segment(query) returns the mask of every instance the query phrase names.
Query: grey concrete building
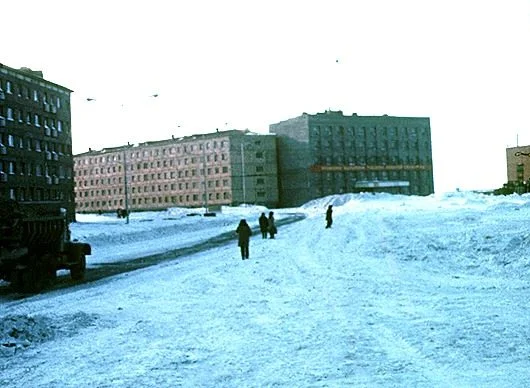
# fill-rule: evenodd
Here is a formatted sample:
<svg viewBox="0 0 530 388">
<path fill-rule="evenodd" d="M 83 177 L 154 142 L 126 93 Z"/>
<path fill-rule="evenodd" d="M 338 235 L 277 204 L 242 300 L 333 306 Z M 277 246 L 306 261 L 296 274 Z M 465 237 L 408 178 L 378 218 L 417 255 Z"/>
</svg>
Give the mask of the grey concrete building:
<svg viewBox="0 0 530 388">
<path fill-rule="evenodd" d="M 34 71 L 28 68 L 15 69 L 0 63 L 0 198 L 11 199 L 23 202 L 57 200 L 62 202 L 71 220 L 74 216 L 73 168 L 70 97 L 72 90 L 44 79 L 42 71 Z"/>
<path fill-rule="evenodd" d="M 277 135 L 280 206 L 298 206 L 312 199 L 332 194 L 355 192 L 384 192 L 417 195 L 428 195 L 434 192 L 430 122 L 429 118 L 378 116 L 346 116 L 340 111 L 328 111 L 314 115 L 303 113 L 301 116 L 270 125 L 269 132 Z"/>
<path fill-rule="evenodd" d="M 525 193 L 530 191 L 530 148 L 529 144 L 524 146 L 519 146 L 506 148 L 507 174 L 507 183 L 503 186 L 508 190 L 506 193 L 510 192 Z"/>
<path fill-rule="evenodd" d="M 274 207 L 278 204 L 277 158 L 275 136 L 271 135 L 260 135 L 247 131 L 230 130 L 131 145 L 88 152 L 74 156 L 75 188 L 77 212 L 114 211 L 118 209 L 141 210 L 154 210 L 172 207 L 204 207 L 214 210 L 223 205 L 238 205 L 242 203 L 257 204 Z"/>
</svg>

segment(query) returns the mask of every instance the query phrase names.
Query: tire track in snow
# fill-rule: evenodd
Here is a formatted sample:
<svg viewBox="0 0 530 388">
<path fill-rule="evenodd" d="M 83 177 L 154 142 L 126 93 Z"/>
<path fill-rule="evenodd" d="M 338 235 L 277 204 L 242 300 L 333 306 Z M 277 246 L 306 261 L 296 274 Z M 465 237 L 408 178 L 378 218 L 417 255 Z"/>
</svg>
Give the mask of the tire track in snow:
<svg viewBox="0 0 530 388">
<path fill-rule="evenodd" d="M 385 322 L 396 322 L 396 314 L 401 325 L 406 325 L 412 319 L 408 315 L 415 312 L 417 305 L 413 297 L 422 293 L 421 285 L 414 283 L 414 274 L 408 271 L 414 270 L 413 266 L 399 262 L 399 256 L 387 246 L 398 238 L 406 238 L 411 236 L 399 236 L 400 228 L 396 225 L 391 226 L 385 216 L 370 217 L 369 221 L 360 216 L 357 228 L 358 248 L 361 253 L 356 263 L 364 274 L 363 278 L 366 282 L 373 281 L 377 282 L 364 290 L 370 290 L 365 296 L 367 301 L 366 318 L 369 325 L 367 335 L 371 337 L 371 342 L 379 348 L 372 350 L 376 353 L 382 353 L 386 355 L 386 363 L 380 367 L 380 373 L 398 374 L 406 371 L 408 375 L 412 374 L 418 379 L 417 383 L 432 386 L 458 386 L 457 381 L 452 380 L 449 366 L 438 364 L 423 353 L 421 348 L 414 345 L 407 337 L 407 330 L 396 330 L 400 325 L 396 324 L 390 325 Z M 363 247 L 378 247 L 377 251 L 363 249 Z M 389 319 L 389 315 L 393 315 L 395 319 Z M 378 251 L 382 254 L 377 255 Z"/>
</svg>

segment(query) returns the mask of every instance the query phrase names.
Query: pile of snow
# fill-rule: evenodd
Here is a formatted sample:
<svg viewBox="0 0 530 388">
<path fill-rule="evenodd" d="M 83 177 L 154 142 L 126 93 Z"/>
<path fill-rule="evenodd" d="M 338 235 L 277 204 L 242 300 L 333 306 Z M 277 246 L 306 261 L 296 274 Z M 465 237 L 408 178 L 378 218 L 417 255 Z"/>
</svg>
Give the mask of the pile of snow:
<svg viewBox="0 0 530 388">
<path fill-rule="evenodd" d="M 435 387 L 524 387 L 530 379 L 530 323 L 528 316 L 530 265 L 530 196 L 497 196 L 460 192 L 425 197 L 361 194 L 327 196 L 295 209 L 274 209 L 278 219 L 297 212 L 307 215 L 302 221 L 280 227 L 276 240 L 263 239 L 259 233 L 250 240 L 250 260 L 241 260 L 235 237 L 232 243 L 172 261 L 95 282 L 13 301 L 2 301 L 0 336 L 0 385 L 7 387 L 131 386 L 238 387 L 271 386 L 294 387 L 396 386 Z M 240 218 L 246 218 L 255 228 L 259 215 L 270 210 L 257 207 L 240 207 L 221 211 L 216 217 L 188 216 L 176 211 L 132 214 L 129 225 L 106 216 L 80 216 L 72 228 L 73 236 L 94 245 L 90 266 L 140 255 L 147 251 L 190 244 L 234 230 Z M 329 204 L 334 205 L 333 228 L 325 229 L 324 213 Z"/>
</svg>

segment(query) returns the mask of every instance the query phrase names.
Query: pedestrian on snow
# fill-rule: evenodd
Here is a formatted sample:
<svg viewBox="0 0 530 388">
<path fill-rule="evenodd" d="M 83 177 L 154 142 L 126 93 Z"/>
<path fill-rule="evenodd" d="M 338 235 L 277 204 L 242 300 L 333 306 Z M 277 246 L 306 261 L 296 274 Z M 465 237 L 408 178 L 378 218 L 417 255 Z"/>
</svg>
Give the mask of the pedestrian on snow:
<svg viewBox="0 0 530 388">
<path fill-rule="evenodd" d="M 267 238 L 268 224 L 268 220 L 265 214 L 266 213 L 261 213 L 261 215 L 259 218 L 259 225 L 263 240 Z"/>
<path fill-rule="evenodd" d="M 250 228 L 245 219 L 242 219 L 237 227 L 236 232 L 238 235 L 238 246 L 240 247 L 242 260 L 249 259 L 249 242 L 252 232 Z"/>
<path fill-rule="evenodd" d="M 326 213 L 326 219 L 327 225 L 326 223 L 326 228 L 331 228 L 333 220 L 332 218 L 332 214 L 333 210 L 332 209 L 332 205 L 329 205 L 327 210 Z"/>
<path fill-rule="evenodd" d="M 274 239 L 276 237 L 274 237 L 277 232 L 277 229 L 275 224 L 275 220 L 273 214 L 275 214 L 271 211 L 269 214 L 268 221 L 268 231 L 270 235 L 270 239 Z"/>
</svg>

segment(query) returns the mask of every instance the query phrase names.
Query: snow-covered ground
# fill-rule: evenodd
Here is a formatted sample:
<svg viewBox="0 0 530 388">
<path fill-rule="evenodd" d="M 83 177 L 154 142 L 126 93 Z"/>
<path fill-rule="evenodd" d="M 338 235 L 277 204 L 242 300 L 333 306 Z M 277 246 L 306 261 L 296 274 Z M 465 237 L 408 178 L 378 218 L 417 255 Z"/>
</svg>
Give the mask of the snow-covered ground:
<svg viewBox="0 0 530 388">
<path fill-rule="evenodd" d="M 497 197 L 471 193 L 456 193 L 424 197 L 361 194 L 326 197 L 296 209 L 274 210 L 279 219 L 293 212 L 306 213 L 307 219 L 281 227 L 275 240 L 263 239 L 256 233 L 250 242 L 250 260 L 241 261 L 236 240 L 224 246 L 92 283 L 0 304 L 0 387 L 441 387 L 528 387 L 530 379 L 530 196 Z M 236 228 L 238 220 L 245 217 L 254 227 L 263 207 L 226 208 L 217 217 L 187 216 L 177 209 L 168 212 L 132 214 L 129 225 L 108 216 L 80 216 L 71 229 L 74 237 L 92 244 L 94 253 L 88 260 L 89 267 L 193 243 Z M 324 214 L 328 204 L 334 204 L 334 222 L 331 229 L 325 229 Z"/>
</svg>

